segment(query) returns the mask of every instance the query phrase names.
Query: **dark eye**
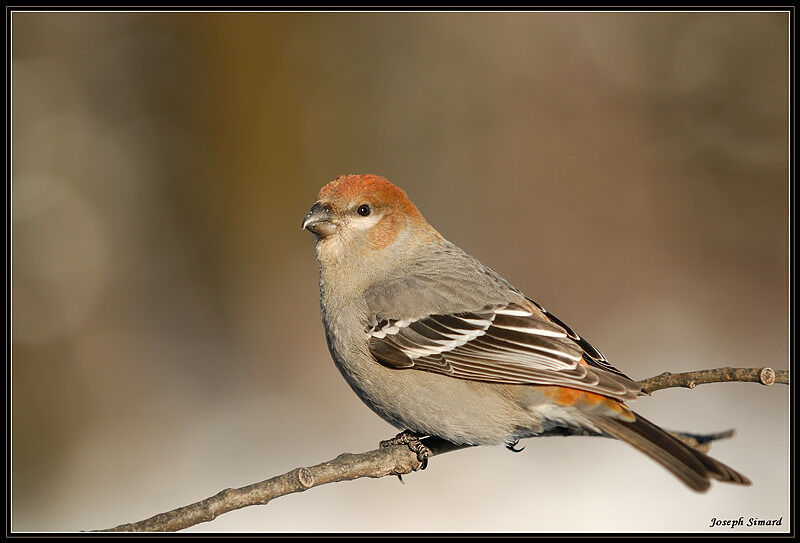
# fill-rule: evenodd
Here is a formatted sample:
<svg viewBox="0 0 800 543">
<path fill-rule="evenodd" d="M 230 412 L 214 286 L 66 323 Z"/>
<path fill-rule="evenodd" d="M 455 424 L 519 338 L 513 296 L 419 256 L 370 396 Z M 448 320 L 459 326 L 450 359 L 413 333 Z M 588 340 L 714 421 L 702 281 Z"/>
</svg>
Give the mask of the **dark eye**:
<svg viewBox="0 0 800 543">
<path fill-rule="evenodd" d="M 357 212 L 360 215 L 365 217 L 369 215 L 371 212 L 370 206 L 366 204 L 363 204 L 358 207 Z"/>
</svg>

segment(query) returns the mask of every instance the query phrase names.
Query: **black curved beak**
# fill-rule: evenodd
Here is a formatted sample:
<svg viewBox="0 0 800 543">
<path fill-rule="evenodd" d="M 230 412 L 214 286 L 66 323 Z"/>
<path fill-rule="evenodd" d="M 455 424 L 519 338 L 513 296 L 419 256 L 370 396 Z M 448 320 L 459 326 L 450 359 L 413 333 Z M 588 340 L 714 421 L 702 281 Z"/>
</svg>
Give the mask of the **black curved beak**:
<svg viewBox="0 0 800 543">
<path fill-rule="evenodd" d="M 329 235 L 335 230 L 335 226 L 332 221 L 332 213 L 329 204 L 315 203 L 303 219 L 301 226 L 302 229 L 306 229 L 315 234 L 322 237 Z"/>
</svg>

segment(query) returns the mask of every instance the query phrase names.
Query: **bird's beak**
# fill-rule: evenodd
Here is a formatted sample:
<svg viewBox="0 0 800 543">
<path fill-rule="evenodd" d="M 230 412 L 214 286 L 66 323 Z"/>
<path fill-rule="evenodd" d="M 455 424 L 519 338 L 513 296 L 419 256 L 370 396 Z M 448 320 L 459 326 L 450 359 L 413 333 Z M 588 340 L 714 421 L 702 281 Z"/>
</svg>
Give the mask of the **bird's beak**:
<svg viewBox="0 0 800 543">
<path fill-rule="evenodd" d="M 301 227 L 310 231 L 318 236 L 323 237 L 330 235 L 335 231 L 336 226 L 333 221 L 331 209 L 328 204 L 315 203 L 303 219 Z"/>
</svg>

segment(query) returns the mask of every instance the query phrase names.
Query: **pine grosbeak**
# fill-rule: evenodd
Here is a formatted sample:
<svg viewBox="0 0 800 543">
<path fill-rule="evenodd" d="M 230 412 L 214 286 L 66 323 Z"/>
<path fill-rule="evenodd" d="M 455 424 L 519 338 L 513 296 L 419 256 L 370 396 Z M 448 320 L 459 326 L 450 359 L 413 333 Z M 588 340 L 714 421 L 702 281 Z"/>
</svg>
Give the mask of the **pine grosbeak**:
<svg viewBox="0 0 800 543">
<path fill-rule="evenodd" d="M 314 234 L 318 265 L 321 309 L 329 350 L 338 369 L 358 396 L 380 416 L 412 438 L 430 434 L 457 444 L 505 444 L 511 448 L 517 441 L 561 426 L 619 438 L 645 453 L 696 492 L 708 490 L 711 479 L 746 485 L 751 481 L 728 466 L 688 446 L 629 409 L 623 401 L 634 400 L 640 392 L 638 384 L 611 365 L 601 353 L 559 319 L 520 292 L 498 274 L 444 238 L 424 218 L 403 191 L 382 177 L 371 175 L 341 176 L 323 187 L 301 226 Z"/>
</svg>

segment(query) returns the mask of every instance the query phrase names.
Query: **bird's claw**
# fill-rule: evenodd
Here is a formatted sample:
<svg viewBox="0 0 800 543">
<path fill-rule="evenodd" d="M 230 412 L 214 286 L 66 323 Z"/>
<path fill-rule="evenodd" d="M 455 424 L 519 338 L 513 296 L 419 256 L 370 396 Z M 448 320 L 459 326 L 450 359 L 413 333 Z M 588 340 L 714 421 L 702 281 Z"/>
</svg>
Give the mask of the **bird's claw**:
<svg viewBox="0 0 800 543">
<path fill-rule="evenodd" d="M 423 470 L 427 468 L 428 460 L 433 454 L 431 450 L 421 442 L 420 437 L 409 431 L 403 431 L 393 438 L 386 440 L 380 442 L 380 447 L 383 448 L 398 445 L 406 445 L 412 452 L 416 453 L 418 461 L 422 464 L 419 469 Z"/>
<path fill-rule="evenodd" d="M 525 449 L 525 446 L 519 447 L 521 448 L 516 448 L 516 446 L 519 442 L 519 438 L 515 440 L 506 444 L 506 448 L 511 451 L 516 453 L 520 452 Z"/>
</svg>

